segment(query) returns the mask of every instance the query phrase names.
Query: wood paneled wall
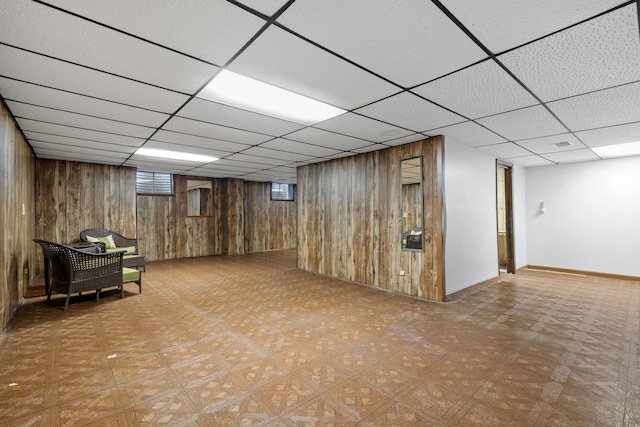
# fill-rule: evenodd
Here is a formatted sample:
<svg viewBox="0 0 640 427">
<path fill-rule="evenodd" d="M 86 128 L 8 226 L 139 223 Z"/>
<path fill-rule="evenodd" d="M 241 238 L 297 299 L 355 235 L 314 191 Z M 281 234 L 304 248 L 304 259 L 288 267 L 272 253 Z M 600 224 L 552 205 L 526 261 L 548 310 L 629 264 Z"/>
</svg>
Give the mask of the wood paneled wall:
<svg viewBox="0 0 640 427">
<path fill-rule="evenodd" d="M 213 215 L 205 217 L 187 217 L 187 204 L 188 198 L 187 179 L 207 180 L 207 178 L 174 175 L 175 196 L 137 196 L 137 220 L 141 251 L 149 261 L 213 255 L 232 255 L 244 253 L 244 244 L 243 181 L 238 179 L 211 179 L 213 198 Z"/>
<path fill-rule="evenodd" d="M 298 267 L 309 271 L 363 283 L 398 292 L 440 301 L 444 301 L 443 258 L 443 196 L 442 192 L 443 136 L 378 151 L 298 168 Z M 399 166 L 401 159 L 423 155 L 425 246 L 425 252 L 401 251 L 401 190 Z M 402 269 L 406 276 L 399 276 Z"/>
<path fill-rule="evenodd" d="M 239 179 L 213 179 L 174 175 L 175 196 L 137 196 L 135 186 L 135 168 L 38 159 L 36 183 L 36 230 L 32 236 L 63 243 L 77 242 L 80 231 L 87 228 L 107 228 L 127 236 L 140 238 L 140 250 L 149 261 L 213 255 L 235 255 L 245 253 L 245 240 L 250 241 L 254 250 L 277 249 L 295 247 L 295 203 L 270 204 L 268 192 L 263 196 L 258 188 L 268 189 L 268 183 L 247 183 Z M 210 180 L 212 184 L 212 217 L 187 217 L 187 179 Z M 245 201 L 252 215 L 252 221 L 266 220 L 270 226 L 262 231 L 252 223 L 246 228 L 252 235 L 245 239 Z M 251 189 L 245 198 L 245 188 Z M 254 212 L 260 212 L 255 218 Z"/>
<path fill-rule="evenodd" d="M 32 240 L 35 235 L 35 157 L 33 153 L 4 104 L 0 101 L 0 268 L 0 332 L 5 328 L 36 273 L 35 265 L 37 261 L 36 245 Z"/>
<path fill-rule="evenodd" d="M 136 209 L 135 168 L 108 165 L 41 159 L 37 159 L 36 188 L 37 201 L 36 206 L 36 237 L 65 244 L 79 242 L 79 231 L 90 228 L 104 228 L 119 232 L 125 236 L 136 236 Z"/>
<path fill-rule="evenodd" d="M 264 182 L 244 182 L 244 217 L 245 221 L 244 242 L 246 252 L 255 252 L 278 249 L 293 248 L 297 247 L 297 199 L 294 186 L 294 201 L 271 201 L 271 184 Z"/>
</svg>

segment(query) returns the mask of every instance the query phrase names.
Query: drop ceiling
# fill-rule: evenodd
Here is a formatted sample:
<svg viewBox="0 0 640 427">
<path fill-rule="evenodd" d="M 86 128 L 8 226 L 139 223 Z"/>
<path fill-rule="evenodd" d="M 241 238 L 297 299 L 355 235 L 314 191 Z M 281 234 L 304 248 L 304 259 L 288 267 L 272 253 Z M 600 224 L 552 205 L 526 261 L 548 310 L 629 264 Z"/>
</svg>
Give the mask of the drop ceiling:
<svg viewBox="0 0 640 427">
<path fill-rule="evenodd" d="M 477 2 L 458 0 L 406 0 L 400 3 L 383 0 L 271 0 L 265 1 L 179 0 L 62 0 L 40 1 L 18 0 L 4 3 L 0 21 L 0 94 L 38 157 L 138 167 L 142 170 L 211 177 L 234 177 L 255 181 L 295 182 L 297 166 L 373 151 L 441 134 L 501 160 L 526 167 L 600 159 L 590 148 L 640 140 L 640 43 L 637 1 L 583 0 L 488 0 Z M 224 68 L 345 109 L 345 114 L 308 126 L 259 114 L 198 98 L 199 91 Z M 134 153 L 141 146 L 211 155 L 221 159 L 207 164 L 147 158 Z"/>
</svg>

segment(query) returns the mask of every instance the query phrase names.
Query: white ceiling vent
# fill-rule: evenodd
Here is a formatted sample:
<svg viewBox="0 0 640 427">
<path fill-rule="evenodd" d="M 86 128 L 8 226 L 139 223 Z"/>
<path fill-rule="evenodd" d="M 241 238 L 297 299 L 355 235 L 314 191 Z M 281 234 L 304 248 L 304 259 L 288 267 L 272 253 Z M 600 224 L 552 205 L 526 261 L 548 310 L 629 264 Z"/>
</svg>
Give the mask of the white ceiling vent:
<svg viewBox="0 0 640 427">
<path fill-rule="evenodd" d="M 573 144 L 571 141 L 564 141 L 560 142 L 552 143 L 551 145 L 558 148 L 562 148 L 570 146 L 574 145 Z"/>
</svg>

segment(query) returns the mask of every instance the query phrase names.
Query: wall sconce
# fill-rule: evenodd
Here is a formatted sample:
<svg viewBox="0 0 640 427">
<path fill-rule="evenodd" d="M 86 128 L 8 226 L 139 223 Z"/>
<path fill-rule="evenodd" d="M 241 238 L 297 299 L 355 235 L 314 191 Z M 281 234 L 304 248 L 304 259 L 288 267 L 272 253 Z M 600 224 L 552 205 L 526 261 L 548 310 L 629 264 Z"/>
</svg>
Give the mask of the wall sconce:
<svg viewBox="0 0 640 427">
<path fill-rule="evenodd" d="M 539 215 L 546 215 L 547 213 L 547 209 L 546 209 L 544 201 L 541 201 L 539 205 Z"/>
</svg>

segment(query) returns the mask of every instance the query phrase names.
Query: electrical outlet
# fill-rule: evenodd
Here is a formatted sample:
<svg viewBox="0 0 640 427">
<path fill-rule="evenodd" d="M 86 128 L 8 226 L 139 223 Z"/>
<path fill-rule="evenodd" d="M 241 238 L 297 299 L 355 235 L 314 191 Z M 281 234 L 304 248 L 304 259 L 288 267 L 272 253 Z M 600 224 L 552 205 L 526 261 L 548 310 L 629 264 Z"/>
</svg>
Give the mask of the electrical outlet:
<svg viewBox="0 0 640 427">
<path fill-rule="evenodd" d="M 405 271 L 404 270 L 400 270 L 400 276 L 405 276 Z"/>
</svg>

